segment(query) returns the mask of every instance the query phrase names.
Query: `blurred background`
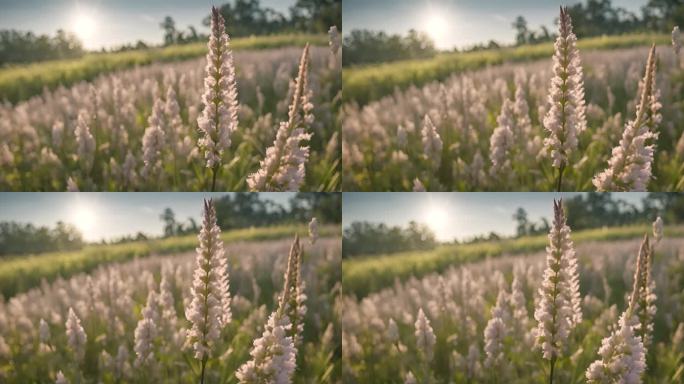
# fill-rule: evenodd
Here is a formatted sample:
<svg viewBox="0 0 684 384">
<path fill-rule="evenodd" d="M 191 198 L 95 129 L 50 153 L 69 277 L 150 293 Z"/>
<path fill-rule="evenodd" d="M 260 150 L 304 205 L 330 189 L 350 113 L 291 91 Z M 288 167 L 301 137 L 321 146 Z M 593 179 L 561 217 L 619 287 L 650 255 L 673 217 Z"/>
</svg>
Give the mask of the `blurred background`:
<svg viewBox="0 0 684 384">
<path fill-rule="evenodd" d="M 511 193 L 345 193 L 343 205 L 343 257 L 349 258 L 362 255 L 387 254 L 413 250 L 430 250 L 441 244 L 466 244 L 524 237 L 548 233 L 553 217 L 553 199 L 562 198 L 567 214 L 567 223 L 574 232 L 595 228 L 624 227 L 648 224 L 660 216 L 669 226 L 684 222 L 684 196 L 676 193 Z"/>
<path fill-rule="evenodd" d="M 316 216 L 321 224 L 339 224 L 341 219 L 341 195 L 333 193 L 90 193 L 0 193 L 0 256 L 41 253 L 51 251 L 76 250 L 87 244 L 113 244 L 152 239 L 159 239 L 198 233 L 201 225 L 203 199 L 213 198 L 217 209 L 217 221 L 223 231 L 259 227 L 273 227 L 306 223 Z"/>
<path fill-rule="evenodd" d="M 218 7 L 226 22 L 227 31 L 231 37 L 238 37 L 292 33 L 325 33 L 332 24 L 340 26 L 341 12 L 341 1 L 329 0 L 233 0 L 221 3 L 209 1 L 156 0 L 150 1 L 83 1 L 61 0 L 54 1 L 32 0 L 25 1 L 11 0 L 1 0 L 0 7 L 3 11 L 0 15 L 0 66 L 4 65 L 70 57 L 80 57 L 89 51 L 112 52 L 160 46 L 180 45 L 207 41 L 210 23 L 208 10 L 214 5 Z"/>
<path fill-rule="evenodd" d="M 405 59 L 430 58 L 441 52 L 465 52 L 504 47 L 549 42 L 555 39 L 559 5 L 567 6 L 573 21 L 573 29 L 578 38 L 645 32 L 669 33 L 675 25 L 680 25 L 684 20 L 684 4 L 677 0 L 585 0 L 581 1 L 537 0 L 524 0 L 513 2 L 503 0 L 481 1 L 474 0 L 456 1 L 441 0 L 433 1 L 387 0 L 372 1 L 345 0 L 343 6 L 343 19 L 346 26 L 343 63 L 347 66 L 376 62 L 385 62 Z"/>
</svg>

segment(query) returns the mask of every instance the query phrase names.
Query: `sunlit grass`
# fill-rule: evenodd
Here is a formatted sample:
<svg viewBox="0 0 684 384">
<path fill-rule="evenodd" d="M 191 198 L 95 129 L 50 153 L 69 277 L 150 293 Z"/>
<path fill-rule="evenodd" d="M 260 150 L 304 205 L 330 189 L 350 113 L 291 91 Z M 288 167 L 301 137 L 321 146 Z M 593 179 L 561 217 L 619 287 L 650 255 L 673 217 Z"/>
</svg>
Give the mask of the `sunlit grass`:
<svg viewBox="0 0 684 384">
<path fill-rule="evenodd" d="M 0 293 L 6 298 L 36 286 L 44 279 L 50 281 L 58 276 L 68 277 L 77 273 L 90 271 L 101 265 L 114 262 L 120 262 L 152 255 L 161 255 L 192 251 L 197 247 L 197 236 L 193 234 L 185 236 L 109 245 L 89 245 L 78 251 L 57 252 L 23 256 L 10 256 L 0 259 Z M 271 227 L 241 229 L 222 232 L 222 238 L 225 243 L 244 241 L 272 240 L 290 237 L 297 233 L 302 237 L 308 236 L 308 227 L 303 225 L 282 225 Z M 336 226 L 322 226 L 319 231 L 321 236 L 338 236 L 341 230 Z"/>
<path fill-rule="evenodd" d="M 392 284 L 396 279 L 403 280 L 411 276 L 420 277 L 432 272 L 442 272 L 449 267 L 480 260 L 490 257 L 496 257 L 506 254 L 518 254 L 544 250 L 548 242 L 547 234 L 513 239 L 506 239 L 498 241 L 489 241 L 469 244 L 443 245 L 431 251 L 413 251 L 387 255 L 373 256 L 365 256 L 344 260 L 342 265 L 345 294 L 353 294 L 362 297 Z M 609 241 L 625 239 L 638 239 L 645 233 L 651 233 L 651 227 L 645 225 L 595 229 L 573 232 L 572 238 L 575 243 L 580 243 L 592 241 Z M 684 226 L 666 227 L 665 232 L 666 237 L 684 237 Z"/>
<path fill-rule="evenodd" d="M 343 69 L 343 76 L 344 88 L 343 95 L 346 102 L 354 101 L 360 104 L 364 104 L 393 92 L 396 88 L 403 89 L 411 85 L 419 86 L 432 81 L 444 80 L 452 74 L 507 62 L 516 62 L 548 58 L 553 54 L 553 42 L 534 45 L 528 45 L 511 48 L 491 49 L 473 52 L 440 54 L 433 58 L 400 61 L 347 68 Z M 619 36 L 607 36 L 582 39 L 578 41 L 578 47 L 581 51 L 625 48 L 653 44 L 670 44 L 670 35 L 658 34 L 630 34 Z"/>
<path fill-rule="evenodd" d="M 102 74 L 118 70 L 160 62 L 166 62 L 177 61 L 199 57 L 205 55 L 207 51 L 206 41 L 191 44 L 109 53 L 89 53 L 80 58 L 48 61 L 38 63 L 0 68 L 0 101 L 5 99 L 13 103 L 26 99 L 42 92 L 44 88 L 53 89 L 60 85 L 67 86 L 82 81 L 89 81 Z M 257 36 L 233 39 L 230 44 L 234 51 L 276 48 L 290 46 L 303 46 L 308 42 L 313 45 L 327 45 L 328 39 L 326 35 L 303 34 L 285 34 L 269 36 Z"/>
</svg>

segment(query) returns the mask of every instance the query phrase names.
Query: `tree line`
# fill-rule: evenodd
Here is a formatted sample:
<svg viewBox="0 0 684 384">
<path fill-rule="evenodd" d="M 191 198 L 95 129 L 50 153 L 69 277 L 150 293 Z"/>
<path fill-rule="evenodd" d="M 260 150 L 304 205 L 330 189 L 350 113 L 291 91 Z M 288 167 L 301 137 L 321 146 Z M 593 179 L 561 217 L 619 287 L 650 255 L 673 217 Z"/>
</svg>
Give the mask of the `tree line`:
<svg viewBox="0 0 684 384">
<path fill-rule="evenodd" d="M 412 29 L 404 36 L 397 34 L 388 34 L 382 31 L 360 30 L 353 30 L 349 35 L 344 38 L 343 57 L 343 65 L 347 66 L 351 65 L 376 62 L 387 62 L 407 59 L 428 58 L 434 56 L 437 52 L 435 45 L 431 38 L 425 33 Z"/>
<path fill-rule="evenodd" d="M 320 224 L 339 224 L 341 220 L 341 193 L 298 193 L 288 201 L 289 205 L 285 206 L 268 199 L 262 199 L 258 193 L 236 193 L 232 195 L 226 195 L 215 200 L 217 223 L 222 230 L 227 230 L 288 224 L 296 224 L 307 223 L 315 216 Z M 199 227 L 193 218 L 189 218 L 184 221 L 179 221 L 171 208 L 166 208 L 160 216 L 163 226 L 164 237 L 169 237 L 191 233 L 197 233 Z"/>
<path fill-rule="evenodd" d="M 579 230 L 606 227 L 615 227 L 638 224 L 647 224 L 652 222 L 659 216 L 668 224 L 678 224 L 684 222 L 684 199 L 680 194 L 672 193 L 649 193 L 641 202 L 641 206 L 631 203 L 610 193 L 589 192 L 585 194 L 580 194 L 563 200 L 567 215 L 567 223 L 574 230 Z M 526 211 L 521 207 L 516 210 L 512 217 L 516 224 L 516 237 L 548 233 L 551 224 L 544 218 L 536 222 L 530 220 Z"/>
<path fill-rule="evenodd" d="M 297 0 L 294 5 L 289 8 L 289 15 L 284 14 L 269 7 L 262 6 L 259 0 L 235 0 L 219 6 L 219 11 L 224 19 L 227 33 L 232 37 L 240 37 L 256 35 L 268 35 L 280 33 L 293 32 L 326 33 L 330 26 L 334 25 L 341 29 L 342 16 L 341 11 L 341 0 Z M 198 33 L 194 27 L 190 26 L 185 30 L 178 29 L 175 22 L 171 16 L 167 16 L 160 25 L 164 33 L 164 45 L 182 44 L 207 40 L 207 35 Z M 206 26 L 210 26 L 211 19 L 209 14 L 201 22 Z"/>
<path fill-rule="evenodd" d="M 667 225 L 684 223 L 684 196 L 676 193 L 649 193 L 638 205 L 616 197 L 610 193 L 589 192 L 563 199 L 568 225 L 575 231 L 587 229 L 652 223 L 659 215 Z M 433 232 L 426 225 L 411 222 L 407 228 L 364 222 L 353 222 L 343 231 L 343 257 L 350 257 L 359 255 L 388 254 L 405 251 L 432 249 L 438 245 Z M 511 215 L 516 227 L 515 237 L 546 234 L 550 231 L 551 224 L 545 217 L 537 221 L 531 220 L 526 210 L 520 207 Z M 499 240 L 505 236 L 493 232 L 469 238 L 465 243 Z M 455 239 L 452 243 L 459 243 Z"/>
<path fill-rule="evenodd" d="M 262 6 L 259 0 L 234 0 L 219 6 L 220 11 L 225 20 L 227 32 L 233 37 L 237 37 L 295 32 L 325 33 L 333 24 L 341 30 L 341 0 L 298 0 L 289 9 L 287 15 L 268 7 Z M 10 29 L 0 31 L 0 67 L 4 65 L 68 58 L 79 58 L 85 53 L 82 42 L 74 34 L 61 29 L 53 36 Z M 158 24 L 163 32 L 163 46 L 207 41 L 208 35 L 197 31 L 195 27 L 191 25 L 186 28 L 179 27 L 171 16 L 167 16 Z M 108 50 L 114 52 L 148 48 L 149 44 L 139 39 L 137 42 L 122 45 Z M 206 26 L 210 26 L 210 17 L 208 16 L 201 21 Z"/>
<path fill-rule="evenodd" d="M 25 32 L 14 30 L 0 30 L 0 66 L 7 64 L 40 61 L 51 59 L 61 59 L 78 57 L 82 55 L 84 51 L 82 44 L 78 38 L 73 34 L 64 30 L 58 29 L 54 36 L 43 34 L 35 34 L 32 32 Z"/>
<path fill-rule="evenodd" d="M 649 0 L 641 9 L 640 15 L 613 4 L 612 0 L 587 0 L 568 6 L 568 10 L 573 22 L 573 29 L 578 38 L 582 38 L 605 35 L 616 35 L 635 32 L 652 32 L 669 33 L 675 25 L 684 26 L 684 0 Z M 411 50 L 407 48 L 410 37 L 369 30 L 353 30 L 343 39 L 343 65 L 348 66 L 361 64 L 431 57 L 437 53 L 431 40 L 427 35 L 422 34 L 421 38 L 423 46 L 413 45 Z M 525 17 L 520 15 L 510 24 L 515 32 L 515 46 L 553 41 L 557 35 L 544 25 L 534 30 L 528 23 Z M 486 49 L 499 48 L 501 44 L 493 40 L 466 48 L 462 51 L 476 51 Z M 389 46 L 395 47 L 389 52 L 385 52 Z M 553 22 L 557 24 L 557 19 Z"/>
<path fill-rule="evenodd" d="M 0 257 L 8 255 L 25 254 L 35 254 L 50 251 L 59 251 L 76 250 L 82 248 L 84 243 L 81 233 L 72 225 L 60 221 L 52 228 L 45 226 L 35 226 L 32 224 L 25 224 L 13 222 L 0 222 Z"/>
<path fill-rule="evenodd" d="M 354 222 L 343 231 L 343 249 L 342 254 L 344 258 L 360 255 L 387 254 L 404 251 L 432 249 L 438 245 L 434 233 L 427 225 L 411 221 L 406 228 L 399 226 L 389 226 L 383 223 L 378 224 L 367 222 Z"/>
<path fill-rule="evenodd" d="M 320 224 L 341 224 L 341 193 L 298 193 L 290 199 L 286 206 L 264 198 L 258 193 L 237 193 L 223 196 L 215 200 L 218 224 L 224 231 L 243 228 L 269 226 L 283 224 L 300 224 L 307 223 L 315 216 Z M 54 228 L 10 221 L 0 223 L 0 256 L 30 254 L 81 249 L 85 244 L 82 234 L 73 225 L 59 221 Z M 159 216 L 163 226 L 163 238 L 198 233 L 201 225 L 192 217 L 179 221 L 171 208 L 166 208 Z M 118 244 L 127 242 L 148 240 L 151 236 L 141 232 L 101 241 L 102 244 Z"/>
</svg>

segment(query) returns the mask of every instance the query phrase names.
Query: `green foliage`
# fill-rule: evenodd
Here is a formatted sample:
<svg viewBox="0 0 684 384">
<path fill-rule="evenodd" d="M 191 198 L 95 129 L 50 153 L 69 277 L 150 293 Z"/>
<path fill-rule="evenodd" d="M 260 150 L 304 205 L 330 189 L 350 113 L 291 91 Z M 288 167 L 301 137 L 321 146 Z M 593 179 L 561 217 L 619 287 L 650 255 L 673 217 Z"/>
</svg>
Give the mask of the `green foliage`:
<svg viewBox="0 0 684 384">
<path fill-rule="evenodd" d="M 456 73 L 509 62 L 520 62 L 551 57 L 553 50 L 553 43 L 547 43 L 510 48 L 494 49 L 462 53 L 448 53 L 440 54 L 431 59 L 423 60 L 407 60 L 381 64 L 356 67 L 343 69 L 343 76 L 344 88 L 343 97 L 345 102 L 355 102 L 362 105 L 391 93 L 397 88 L 404 89 L 412 85 L 419 86 L 434 81 L 441 81 Z M 620 36 L 607 36 L 583 39 L 578 42 L 578 47 L 582 51 L 623 48 L 648 45 L 654 42 L 658 44 L 670 44 L 670 35 L 646 34 L 629 34 Z"/>
<path fill-rule="evenodd" d="M 0 30 L 0 67 L 6 64 L 20 63 L 69 58 L 79 57 L 83 55 L 83 51 L 82 44 L 74 34 L 61 29 L 56 32 L 54 37 L 46 35 L 37 35 L 31 32 L 25 32 L 14 30 Z"/>
<path fill-rule="evenodd" d="M 343 260 L 342 267 L 343 271 L 345 292 L 361 297 L 390 285 L 397 279 L 404 280 L 411 276 L 420 277 L 433 272 L 441 272 L 450 267 L 494 257 L 498 257 L 507 254 L 520 254 L 544 250 L 548 243 L 547 235 L 538 235 L 511 239 L 465 244 L 443 245 L 431 251 L 409 251 L 391 255 L 369 256 Z M 612 241 L 621 239 L 638 238 L 645 233 L 651 233 L 652 229 L 650 225 L 642 226 L 611 227 L 573 232 L 572 239 L 576 244 L 585 242 L 598 241 Z M 684 226 L 665 227 L 665 237 L 684 237 Z"/>
<path fill-rule="evenodd" d="M 59 251 L 79 249 L 83 246 L 82 234 L 72 225 L 61 222 L 57 222 L 54 229 L 42 226 L 37 228 L 31 224 L 24 224 L 13 222 L 0 222 L 0 257 L 12 254 L 40 253 L 51 251 Z"/>
<path fill-rule="evenodd" d="M 208 50 L 205 42 L 189 44 L 112 53 L 91 53 L 77 59 L 69 59 L 9 67 L 0 69 L 0 99 L 15 103 L 41 93 L 45 89 L 53 89 L 59 86 L 68 86 L 81 81 L 89 81 L 100 75 L 118 70 L 160 62 L 179 61 L 204 56 Z M 289 46 L 303 46 L 308 42 L 313 45 L 323 46 L 328 44 L 328 37 L 324 35 L 298 34 L 282 34 L 284 35 L 261 36 L 232 39 L 231 48 L 236 51 L 275 48 Z"/>
<path fill-rule="evenodd" d="M 343 236 L 343 257 L 349 257 L 364 254 L 368 255 L 373 254 L 385 254 L 411 250 L 429 250 L 434 248 L 437 244 L 434 232 L 426 225 L 411 221 L 405 229 L 398 226 L 388 227 L 385 223 L 376 224 L 365 222 L 352 222 L 349 227 L 345 228 Z"/>
<path fill-rule="evenodd" d="M 260 198 L 259 194 L 252 193 L 237 192 L 231 195 L 227 195 L 214 199 L 218 225 L 224 230 L 280 225 L 284 225 L 309 222 L 315 216 L 320 224 L 341 224 L 341 194 L 325 192 L 315 193 L 297 193 L 289 202 L 289 208 L 265 198 Z M 170 208 L 166 208 L 159 217 L 163 224 L 165 237 L 169 237 L 198 232 L 198 225 L 193 219 L 189 219 L 187 224 L 176 220 L 175 213 Z"/>
<path fill-rule="evenodd" d="M 389 35 L 382 31 L 378 32 L 367 30 L 352 30 L 350 34 L 344 38 L 343 47 L 343 66 L 347 66 L 371 63 L 386 62 L 401 60 L 416 59 L 433 57 L 437 52 L 433 41 L 427 34 L 411 29 L 405 37 L 397 34 Z"/>
<path fill-rule="evenodd" d="M 38 255 L 8 257 L 0 262 L 0 294 L 7 298 L 36 286 L 44 279 L 50 281 L 59 276 L 64 278 L 82 272 L 88 272 L 103 264 L 118 262 L 155 255 L 171 254 L 190 251 L 194 250 L 197 246 L 197 238 L 195 234 L 185 236 L 109 245 L 89 245 L 78 251 L 55 252 Z M 256 241 L 286 238 L 298 233 L 302 238 L 308 235 L 308 227 L 300 225 L 282 225 L 270 227 L 243 229 L 223 232 L 222 238 L 225 243 L 229 243 L 241 241 Z M 333 226 L 323 226 L 318 230 L 321 237 L 339 234 L 339 227 Z"/>
</svg>

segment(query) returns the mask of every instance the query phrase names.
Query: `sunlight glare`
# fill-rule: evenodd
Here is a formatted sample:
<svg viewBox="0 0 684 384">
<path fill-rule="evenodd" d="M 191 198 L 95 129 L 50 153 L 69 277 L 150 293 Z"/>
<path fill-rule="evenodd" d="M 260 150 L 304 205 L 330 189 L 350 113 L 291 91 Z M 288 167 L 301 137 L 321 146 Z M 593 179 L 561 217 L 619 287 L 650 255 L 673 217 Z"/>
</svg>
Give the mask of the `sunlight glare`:
<svg viewBox="0 0 684 384">
<path fill-rule="evenodd" d="M 445 208 L 437 205 L 433 203 L 430 203 L 425 211 L 425 222 L 435 233 L 438 238 L 443 238 L 444 236 L 448 236 L 447 232 L 449 227 L 449 217 Z"/>
<path fill-rule="evenodd" d="M 78 38 L 85 42 L 91 39 L 95 32 L 96 28 L 96 24 L 95 20 L 93 16 L 81 10 L 76 13 L 73 18 L 72 25 L 72 31 L 76 34 Z"/>
<path fill-rule="evenodd" d="M 449 31 L 449 25 L 441 14 L 434 10 L 429 13 L 425 19 L 424 27 L 425 31 L 429 36 L 435 42 L 436 46 L 440 46 L 442 42 L 446 39 Z"/>
<path fill-rule="evenodd" d="M 87 204 L 83 202 L 78 202 L 74 208 L 71 219 L 72 220 L 72 224 L 76 226 L 78 230 L 82 232 L 84 236 L 90 233 L 94 227 L 96 223 L 96 215 L 94 210 L 92 206 Z"/>
</svg>

